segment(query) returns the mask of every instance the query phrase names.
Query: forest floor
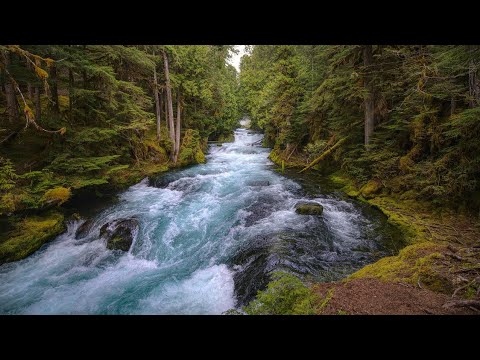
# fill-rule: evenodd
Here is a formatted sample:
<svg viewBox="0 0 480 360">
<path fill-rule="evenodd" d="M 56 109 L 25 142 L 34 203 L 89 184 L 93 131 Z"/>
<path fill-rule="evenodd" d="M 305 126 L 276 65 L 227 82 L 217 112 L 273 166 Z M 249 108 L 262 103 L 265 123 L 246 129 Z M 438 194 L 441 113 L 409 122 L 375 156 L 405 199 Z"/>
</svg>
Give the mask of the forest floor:
<svg viewBox="0 0 480 360">
<path fill-rule="evenodd" d="M 355 279 L 347 282 L 325 283 L 315 285 L 314 290 L 320 298 L 325 298 L 330 291 L 330 298 L 319 314 L 326 315 L 433 315 L 458 314 L 479 314 L 477 309 L 466 305 L 461 307 L 448 307 L 452 300 L 450 296 L 425 289 L 421 289 L 413 285 L 402 283 L 385 282 L 374 278 L 367 278 L 363 279 Z"/>
<path fill-rule="evenodd" d="M 375 263 L 366 266 L 342 281 L 314 285 L 313 289 L 321 299 L 328 299 L 320 309 L 320 314 L 480 314 L 480 226 L 475 218 L 444 209 L 435 209 L 432 205 L 411 200 L 401 200 L 391 197 L 379 195 L 365 199 L 360 192 L 354 192 L 348 184 L 349 195 L 375 206 L 388 216 L 389 220 L 405 233 L 409 245 L 400 251 L 398 255 L 383 258 Z"/>
</svg>

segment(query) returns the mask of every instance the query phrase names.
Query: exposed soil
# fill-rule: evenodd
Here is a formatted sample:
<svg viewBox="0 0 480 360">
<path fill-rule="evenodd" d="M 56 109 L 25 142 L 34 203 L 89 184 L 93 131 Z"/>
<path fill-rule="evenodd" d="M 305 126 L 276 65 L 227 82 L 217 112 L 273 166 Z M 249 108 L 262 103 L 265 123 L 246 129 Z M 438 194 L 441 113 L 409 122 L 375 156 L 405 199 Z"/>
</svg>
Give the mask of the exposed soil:
<svg viewBox="0 0 480 360">
<path fill-rule="evenodd" d="M 336 315 L 340 314 L 359 315 L 426 315 L 430 314 L 443 315 L 447 314 L 464 315 L 480 315 L 480 302 L 476 300 L 465 301 L 459 300 L 452 300 L 451 296 L 416 287 L 410 284 L 386 282 L 376 279 L 367 278 L 363 279 L 356 279 L 346 282 L 320 283 L 312 287 L 321 299 L 325 299 L 332 288 L 331 298 L 321 310 L 321 314 Z"/>
</svg>

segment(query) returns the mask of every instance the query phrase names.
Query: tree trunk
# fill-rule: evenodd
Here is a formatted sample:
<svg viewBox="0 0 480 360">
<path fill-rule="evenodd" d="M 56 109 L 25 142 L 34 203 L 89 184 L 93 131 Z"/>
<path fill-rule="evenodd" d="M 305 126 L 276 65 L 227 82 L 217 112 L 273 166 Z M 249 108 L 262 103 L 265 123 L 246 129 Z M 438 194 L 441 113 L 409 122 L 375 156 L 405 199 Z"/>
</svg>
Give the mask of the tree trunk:
<svg viewBox="0 0 480 360">
<path fill-rule="evenodd" d="M 40 121 L 41 117 L 41 109 L 40 94 L 40 90 L 39 86 L 35 86 L 34 92 L 35 102 L 35 118 L 37 122 Z"/>
<path fill-rule="evenodd" d="M 18 122 L 19 118 L 18 104 L 16 98 L 14 85 L 12 81 L 9 76 L 5 73 L 5 92 L 7 104 L 7 112 L 10 123 L 14 123 Z M 9 53 L 5 58 L 6 62 L 5 63 L 5 67 L 8 68 L 10 64 L 11 59 L 11 55 Z"/>
<path fill-rule="evenodd" d="M 178 91 L 177 98 L 177 115 L 175 133 L 175 151 L 174 162 L 176 163 L 178 158 L 180 147 L 180 140 L 181 120 L 181 93 L 182 92 Z"/>
<path fill-rule="evenodd" d="M 367 91 L 365 99 L 365 145 L 368 145 L 373 134 L 374 126 L 374 97 L 373 80 L 371 74 L 372 70 L 370 68 L 373 62 L 373 54 L 372 45 L 365 45 L 363 48 L 364 71 L 367 72 L 364 82 L 366 91 Z"/>
<path fill-rule="evenodd" d="M 73 124 L 73 99 L 74 79 L 74 75 L 72 70 L 70 69 L 68 70 L 69 74 L 69 120 L 70 124 Z"/>
<path fill-rule="evenodd" d="M 171 154 L 171 158 L 174 162 L 175 160 L 175 136 L 174 122 L 173 105 L 171 87 L 169 72 L 168 58 L 166 53 L 167 52 L 163 51 L 164 64 L 165 72 L 166 84 L 166 88 L 168 108 L 168 114 L 169 132 L 170 138 L 172 142 Z"/>
<path fill-rule="evenodd" d="M 156 129 L 157 141 L 161 141 L 161 103 L 158 88 L 157 78 L 156 65 L 154 68 L 154 92 L 155 98 L 156 118 Z"/>
<path fill-rule="evenodd" d="M 27 86 L 28 87 L 28 91 L 29 99 L 33 101 L 34 99 L 33 87 L 31 83 L 28 83 Z"/>
<path fill-rule="evenodd" d="M 451 99 L 450 110 L 450 115 L 453 115 L 456 109 L 456 102 L 454 97 L 452 95 Z"/>
<path fill-rule="evenodd" d="M 469 107 L 472 108 L 476 107 L 480 102 L 480 80 L 477 76 L 477 67 L 474 61 L 472 60 L 470 61 L 469 70 L 469 94 L 470 96 Z"/>
<path fill-rule="evenodd" d="M 165 119 L 168 119 L 168 104 L 166 92 L 163 93 L 164 103 L 164 111 Z M 170 122 L 166 121 L 166 126 L 168 133 L 169 131 L 169 123 Z"/>
<path fill-rule="evenodd" d="M 55 63 L 53 63 L 50 68 L 50 74 L 49 78 L 50 78 L 51 99 L 52 103 L 51 104 L 51 108 L 54 113 L 58 115 L 60 113 L 58 96 L 57 77 L 57 69 Z"/>
</svg>

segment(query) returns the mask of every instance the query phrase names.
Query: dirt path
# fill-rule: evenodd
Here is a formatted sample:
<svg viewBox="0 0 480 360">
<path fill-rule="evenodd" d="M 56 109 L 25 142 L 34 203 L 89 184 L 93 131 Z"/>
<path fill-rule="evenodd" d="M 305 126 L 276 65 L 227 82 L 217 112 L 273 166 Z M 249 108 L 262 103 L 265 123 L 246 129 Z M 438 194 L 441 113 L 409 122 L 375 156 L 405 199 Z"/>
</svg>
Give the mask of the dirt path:
<svg viewBox="0 0 480 360">
<path fill-rule="evenodd" d="M 396 314 L 401 315 L 456 314 L 480 315 L 480 308 L 471 306 L 447 306 L 453 302 L 451 296 L 430 291 L 426 289 L 421 289 L 410 284 L 386 282 L 376 279 L 367 278 L 351 280 L 345 283 L 340 282 L 316 284 L 313 290 L 323 299 L 330 297 L 329 301 L 322 307 L 321 314 L 337 315 L 341 314 L 358 315 L 389 315 Z"/>
</svg>

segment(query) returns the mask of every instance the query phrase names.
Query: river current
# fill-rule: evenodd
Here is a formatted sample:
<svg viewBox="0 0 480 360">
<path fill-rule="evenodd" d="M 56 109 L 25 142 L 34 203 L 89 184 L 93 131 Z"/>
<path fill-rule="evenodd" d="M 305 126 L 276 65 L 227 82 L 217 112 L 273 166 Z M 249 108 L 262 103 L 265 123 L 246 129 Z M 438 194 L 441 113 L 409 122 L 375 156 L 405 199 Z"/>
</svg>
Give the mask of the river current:
<svg viewBox="0 0 480 360">
<path fill-rule="evenodd" d="M 319 187 L 316 193 L 307 195 L 300 181 L 280 174 L 268 158 L 269 150 L 260 146 L 262 135 L 245 129 L 236 129 L 234 142 L 210 146 L 206 163 L 168 173 L 152 179 L 145 179 L 119 195 L 119 201 L 105 209 L 91 219 L 86 235 L 80 238 L 74 235 L 85 220 L 69 222 L 67 231 L 24 260 L 0 266 L 0 313 L 7 314 L 220 314 L 229 309 L 246 305 L 268 282 L 270 272 L 278 270 L 289 271 L 307 281 L 327 281 L 340 279 L 367 264 L 396 251 L 399 240 L 382 215 L 359 203 L 332 192 L 325 192 Z M 139 221 L 138 231 L 134 232 L 134 242 L 128 252 L 106 249 L 106 240 L 100 237 L 99 230 L 106 222 L 133 217 Z M 295 214 L 294 205 L 303 200 L 317 201 L 325 207 L 321 217 Z"/>
</svg>

